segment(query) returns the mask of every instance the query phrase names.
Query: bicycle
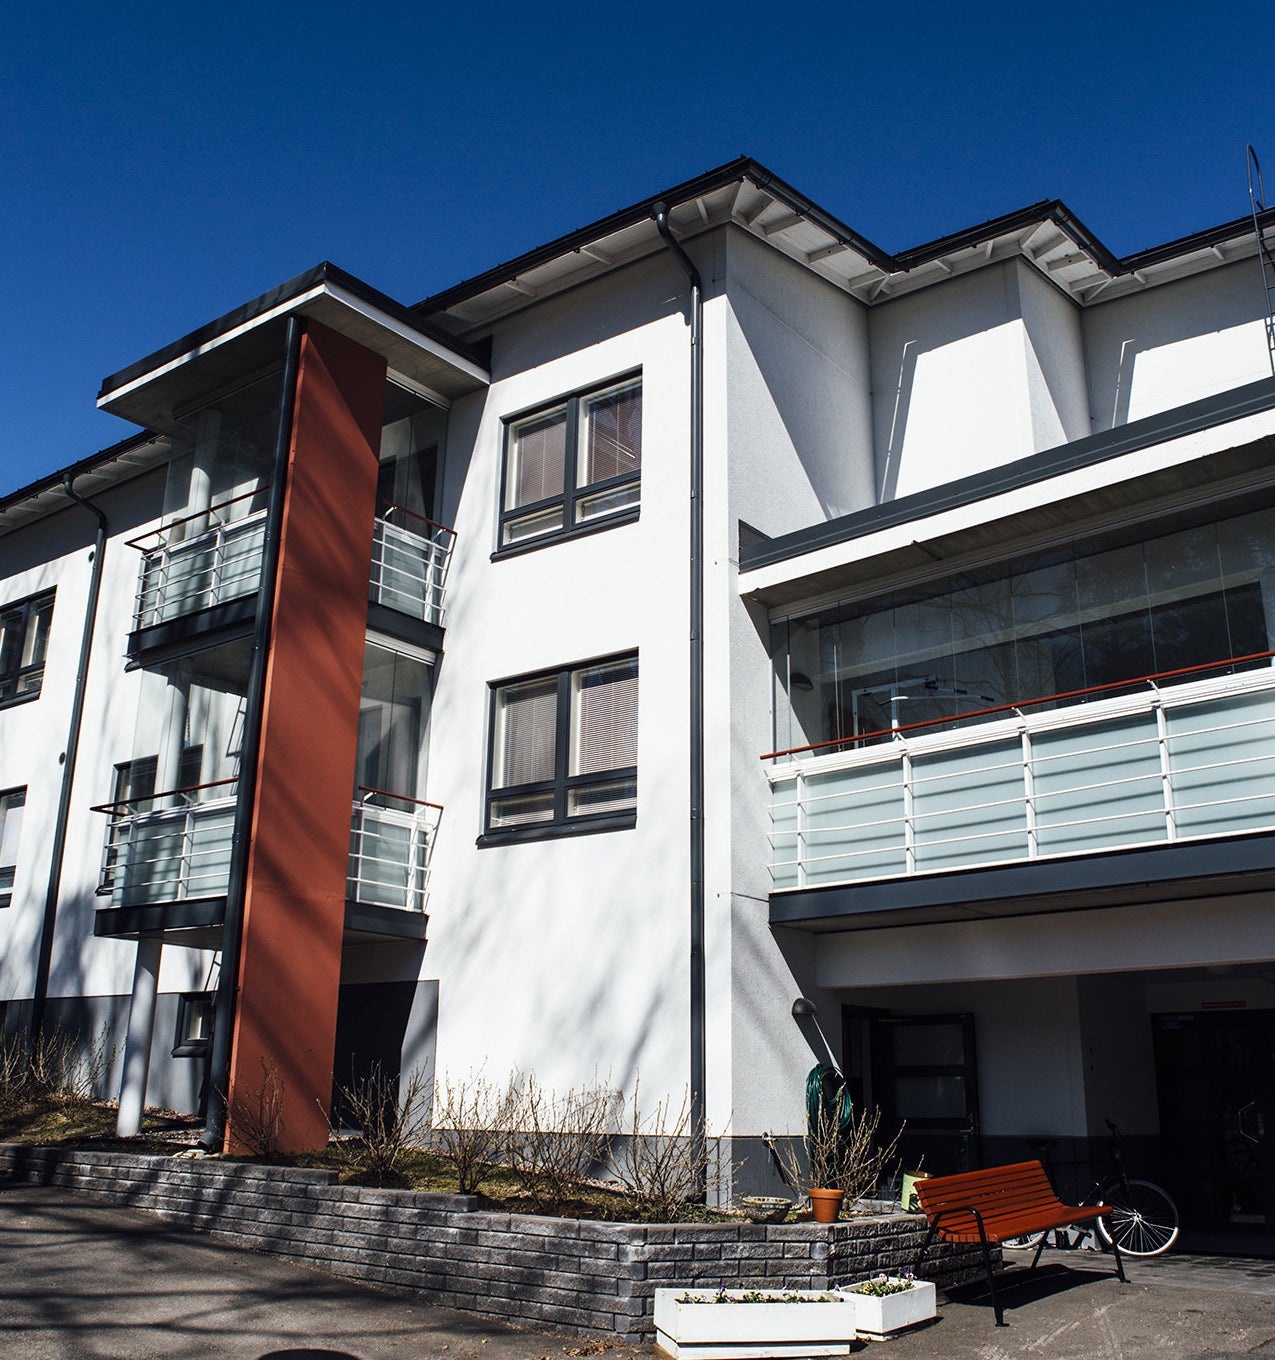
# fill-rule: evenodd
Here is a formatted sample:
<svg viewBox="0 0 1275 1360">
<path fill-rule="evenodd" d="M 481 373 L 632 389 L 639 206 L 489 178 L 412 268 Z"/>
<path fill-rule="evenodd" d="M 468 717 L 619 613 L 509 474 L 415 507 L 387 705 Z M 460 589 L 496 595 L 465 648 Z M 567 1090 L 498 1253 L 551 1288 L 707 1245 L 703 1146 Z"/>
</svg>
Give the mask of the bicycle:
<svg viewBox="0 0 1275 1360">
<path fill-rule="evenodd" d="M 1097 1236 L 1108 1246 L 1117 1245 L 1121 1253 L 1137 1257 L 1149 1257 L 1165 1253 L 1178 1238 L 1179 1218 L 1177 1207 L 1168 1192 L 1153 1182 L 1128 1176 L 1125 1164 L 1122 1137 L 1118 1128 L 1111 1120 L 1105 1120 L 1111 1134 L 1111 1168 L 1095 1181 L 1088 1202 L 1112 1206 L 1112 1213 L 1096 1221 Z M 1038 1248 L 1051 1234 L 1047 1231 L 1025 1237 L 1005 1240 L 1003 1246 L 1013 1249 Z M 1056 1140 L 1032 1140 L 1032 1147 L 1041 1152 L 1047 1174 L 1055 1180 L 1048 1152 Z M 1092 1236 L 1092 1230 L 1081 1230 L 1078 1240 L 1067 1245 L 1079 1245 Z"/>
</svg>

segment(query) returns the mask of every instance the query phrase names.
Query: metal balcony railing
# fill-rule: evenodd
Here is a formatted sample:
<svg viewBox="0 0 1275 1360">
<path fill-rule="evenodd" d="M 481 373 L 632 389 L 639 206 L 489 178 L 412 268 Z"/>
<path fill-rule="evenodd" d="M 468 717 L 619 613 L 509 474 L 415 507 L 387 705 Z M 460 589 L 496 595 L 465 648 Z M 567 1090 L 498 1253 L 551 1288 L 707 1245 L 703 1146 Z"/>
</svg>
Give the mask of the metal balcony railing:
<svg viewBox="0 0 1275 1360">
<path fill-rule="evenodd" d="M 347 896 L 351 902 L 424 912 L 427 900 L 430 860 L 442 810 L 438 805 L 361 786 L 358 800 L 354 803 L 351 827 Z"/>
<path fill-rule="evenodd" d="M 137 906 L 224 895 L 227 890 L 235 809 L 235 778 L 211 783 L 98 806 L 92 810 L 105 813 L 111 818 L 105 839 L 98 894 L 109 897 L 113 906 Z"/>
<path fill-rule="evenodd" d="M 259 490 L 211 506 L 208 510 L 180 518 L 153 532 L 130 541 L 143 555 L 135 606 L 134 627 L 135 631 L 257 592 L 260 587 L 264 545 L 266 509 L 245 513 L 249 502 L 266 494 Z"/>
<path fill-rule="evenodd" d="M 441 627 L 444 620 L 445 588 L 455 531 L 396 505 L 391 505 L 380 514 L 375 523 L 368 597 L 374 602 Z"/>
<path fill-rule="evenodd" d="M 886 742 L 837 752 L 843 741 L 771 754 L 791 761 L 770 769 L 772 873 L 775 890 L 858 882 L 1275 829 L 1275 672 L 1268 666 L 1235 674 L 1182 681 L 1187 674 L 1272 659 L 1264 654 L 1087 690 L 1093 702 L 1032 713 L 1032 707 L 1077 695 L 1051 696 L 850 740 Z M 978 725 L 949 730 L 953 721 L 983 718 Z"/>
</svg>

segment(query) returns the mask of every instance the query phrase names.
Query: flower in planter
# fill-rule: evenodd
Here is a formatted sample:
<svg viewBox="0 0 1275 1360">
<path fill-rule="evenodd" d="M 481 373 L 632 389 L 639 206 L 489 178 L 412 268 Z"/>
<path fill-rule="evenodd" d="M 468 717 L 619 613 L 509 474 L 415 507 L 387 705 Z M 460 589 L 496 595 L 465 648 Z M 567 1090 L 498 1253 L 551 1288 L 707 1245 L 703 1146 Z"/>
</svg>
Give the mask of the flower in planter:
<svg viewBox="0 0 1275 1360">
<path fill-rule="evenodd" d="M 854 1286 L 851 1292 L 879 1298 L 907 1291 L 913 1287 L 916 1276 L 909 1272 L 900 1277 L 889 1277 L 883 1274 Z"/>
</svg>

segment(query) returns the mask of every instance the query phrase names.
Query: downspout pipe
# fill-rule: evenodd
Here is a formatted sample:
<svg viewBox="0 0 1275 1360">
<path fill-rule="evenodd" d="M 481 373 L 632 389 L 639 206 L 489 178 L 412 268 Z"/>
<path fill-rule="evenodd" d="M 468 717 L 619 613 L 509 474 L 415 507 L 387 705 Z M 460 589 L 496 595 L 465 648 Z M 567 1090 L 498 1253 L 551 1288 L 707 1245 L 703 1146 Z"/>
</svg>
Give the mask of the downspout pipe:
<svg viewBox="0 0 1275 1360">
<path fill-rule="evenodd" d="M 691 1136 L 702 1149 L 706 1135 L 706 979 L 705 956 L 704 705 L 703 629 L 704 623 L 704 568 L 703 453 L 704 431 L 703 372 L 703 287 L 700 273 L 670 229 L 668 204 L 661 202 L 653 206 L 653 219 L 659 234 L 687 276 L 691 290 L 690 491 L 689 631 L 690 749 L 689 754 L 690 886 L 689 921 L 690 1005 L 690 1102 Z"/>
<path fill-rule="evenodd" d="M 104 512 L 75 491 L 73 475 L 69 472 L 63 475 L 63 489 L 71 500 L 91 513 L 97 521 L 89 589 L 82 629 L 79 657 L 66 745 L 62 758 L 63 768 L 53 836 L 52 856 L 41 928 L 29 1033 L 33 1044 L 39 1039 L 45 1024 L 57 908 L 63 872 L 70 805 L 82 723 L 88 672 L 99 601 L 109 523 Z"/>
<path fill-rule="evenodd" d="M 199 1147 L 210 1153 L 222 1151 L 228 1119 L 228 1100 L 253 811 L 255 803 L 266 677 L 279 560 L 302 333 L 302 321 L 295 315 L 288 317 L 279 418 L 272 461 L 271 488 L 265 530 L 261 583 L 254 622 L 252 659 L 245 703 L 245 719 L 222 935 L 220 972 L 215 996 L 209 1062 L 207 1117 Z"/>
</svg>

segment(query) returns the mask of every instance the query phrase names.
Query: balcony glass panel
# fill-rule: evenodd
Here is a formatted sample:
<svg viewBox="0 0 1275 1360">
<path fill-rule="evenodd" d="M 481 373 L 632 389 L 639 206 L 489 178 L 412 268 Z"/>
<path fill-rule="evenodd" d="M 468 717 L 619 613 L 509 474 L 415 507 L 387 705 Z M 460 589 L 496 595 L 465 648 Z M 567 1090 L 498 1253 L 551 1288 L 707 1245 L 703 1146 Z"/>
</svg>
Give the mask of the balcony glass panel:
<svg viewBox="0 0 1275 1360">
<path fill-rule="evenodd" d="M 355 803 L 352 815 L 347 897 L 352 902 L 420 912 L 426 909 L 430 859 L 441 813 L 439 806 L 361 789 L 361 800 Z"/>
<path fill-rule="evenodd" d="M 107 834 L 98 893 L 109 897 L 112 906 L 141 906 L 198 898 L 225 896 L 228 882 L 235 804 L 233 796 L 211 798 L 198 803 L 137 813 L 114 812 Z M 224 788 L 218 787 L 207 792 L 224 793 Z"/>
<path fill-rule="evenodd" d="M 454 535 L 452 530 L 395 507 L 389 507 L 375 522 L 369 594 L 371 600 L 386 607 L 439 626 L 443 626 L 446 581 Z"/>
<path fill-rule="evenodd" d="M 174 525 L 136 542 L 143 556 L 133 628 L 140 629 L 255 593 L 260 589 L 266 515 L 264 509 L 244 519 L 214 525 L 193 536 L 177 537 L 189 524 Z M 198 516 L 203 521 L 216 517 L 218 508 Z"/>
</svg>

